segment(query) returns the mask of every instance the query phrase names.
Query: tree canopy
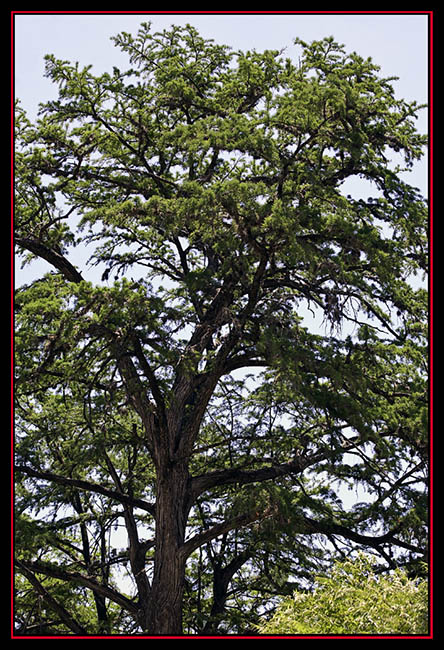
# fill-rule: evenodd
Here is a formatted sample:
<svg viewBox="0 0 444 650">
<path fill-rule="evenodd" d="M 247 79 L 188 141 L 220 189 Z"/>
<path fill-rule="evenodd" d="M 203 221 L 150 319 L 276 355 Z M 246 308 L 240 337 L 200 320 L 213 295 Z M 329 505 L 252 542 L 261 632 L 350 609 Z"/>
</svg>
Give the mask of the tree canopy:
<svg viewBox="0 0 444 650">
<path fill-rule="evenodd" d="M 15 160 L 15 244 L 24 263 L 44 259 L 49 270 L 16 289 L 15 353 L 16 485 L 16 632 L 23 635 L 100 634 L 205 635 L 248 634 L 279 597 L 307 586 L 336 559 L 363 548 L 382 559 L 387 570 L 402 567 L 417 576 L 427 555 L 427 374 L 427 294 L 421 279 L 427 271 L 427 203 L 402 173 L 423 155 L 426 138 L 415 130 L 419 105 L 396 98 L 391 79 L 380 77 L 378 66 L 328 38 L 310 43 L 295 40 L 302 53 L 297 63 L 278 50 L 238 52 L 203 38 L 191 25 L 156 33 L 144 22 L 136 35 L 121 32 L 113 41 L 129 58 L 129 68 L 95 75 L 91 68 L 46 56 L 46 74 L 58 87 L 58 98 L 42 104 L 35 125 L 17 105 Z M 369 197 L 355 196 L 347 183 L 355 178 L 365 184 Z M 352 497 L 357 489 L 365 491 L 365 499 Z"/>
</svg>

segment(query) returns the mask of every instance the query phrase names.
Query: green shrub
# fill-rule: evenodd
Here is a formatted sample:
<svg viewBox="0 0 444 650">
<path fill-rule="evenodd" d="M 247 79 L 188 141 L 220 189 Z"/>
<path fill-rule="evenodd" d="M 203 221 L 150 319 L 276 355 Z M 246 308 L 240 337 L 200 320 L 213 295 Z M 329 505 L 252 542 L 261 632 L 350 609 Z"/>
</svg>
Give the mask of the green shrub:
<svg viewBox="0 0 444 650">
<path fill-rule="evenodd" d="M 378 634 L 424 635 L 428 633 L 428 588 L 427 581 L 423 579 L 411 580 L 403 570 L 397 569 L 389 574 L 379 575 L 375 574 L 371 558 L 362 554 L 356 561 L 347 561 L 336 564 L 327 577 L 318 577 L 316 590 L 310 593 L 295 592 L 293 597 L 285 598 L 278 607 L 272 618 L 258 628 L 262 634 Z"/>
</svg>

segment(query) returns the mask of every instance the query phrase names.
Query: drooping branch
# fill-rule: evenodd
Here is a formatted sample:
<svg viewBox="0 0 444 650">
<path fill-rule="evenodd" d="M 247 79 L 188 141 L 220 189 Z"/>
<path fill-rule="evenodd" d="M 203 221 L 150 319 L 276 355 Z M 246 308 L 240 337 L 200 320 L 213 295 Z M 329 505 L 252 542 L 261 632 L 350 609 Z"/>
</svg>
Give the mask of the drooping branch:
<svg viewBox="0 0 444 650">
<path fill-rule="evenodd" d="M 32 585 L 39 595 L 43 598 L 46 603 L 60 618 L 63 623 L 76 635 L 87 635 L 88 632 L 76 621 L 72 617 L 66 609 L 52 597 L 48 591 L 36 577 L 32 571 L 21 560 L 16 560 L 15 563 L 20 571 Z"/>
<path fill-rule="evenodd" d="M 424 550 L 418 547 L 399 540 L 396 536 L 402 529 L 403 523 L 399 524 L 391 529 L 386 534 L 375 536 L 358 533 L 343 525 L 337 524 L 331 521 L 317 521 L 304 515 L 303 519 L 308 528 L 308 532 L 324 533 L 331 535 L 338 535 L 356 543 L 377 549 L 382 546 L 389 543 L 393 543 L 398 546 L 405 548 L 416 553 L 424 553 Z"/>
<path fill-rule="evenodd" d="M 33 572 L 28 569 L 22 561 L 16 560 L 15 564 L 38 593 L 52 610 L 58 615 L 65 625 L 77 635 L 86 635 L 87 631 L 76 621 L 72 617 L 61 604 L 55 600 L 36 577 Z"/>
<path fill-rule="evenodd" d="M 24 568 L 33 573 L 37 573 L 49 576 L 69 583 L 78 584 L 101 594 L 105 597 L 119 605 L 131 614 L 137 616 L 138 612 L 138 608 L 136 604 L 125 596 L 110 587 L 100 583 L 90 576 L 86 576 L 78 572 L 67 571 L 56 565 L 40 561 L 29 562 L 22 560 L 15 563 L 20 562 L 20 567 Z"/>
<path fill-rule="evenodd" d="M 104 487 L 84 480 L 70 478 L 49 472 L 37 470 L 23 465 L 16 465 L 15 470 L 28 476 L 52 482 L 67 487 L 74 487 L 78 489 L 102 495 L 119 502 L 134 507 L 139 508 L 149 513 L 154 516 L 155 512 L 154 506 L 141 499 L 136 498 Z"/>
<path fill-rule="evenodd" d="M 65 256 L 35 239 L 24 237 L 17 237 L 14 242 L 19 246 L 27 250 L 48 262 L 65 276 L 68 281 L 78 283 L 83 281 L 83 277 Z"/>
</svg>

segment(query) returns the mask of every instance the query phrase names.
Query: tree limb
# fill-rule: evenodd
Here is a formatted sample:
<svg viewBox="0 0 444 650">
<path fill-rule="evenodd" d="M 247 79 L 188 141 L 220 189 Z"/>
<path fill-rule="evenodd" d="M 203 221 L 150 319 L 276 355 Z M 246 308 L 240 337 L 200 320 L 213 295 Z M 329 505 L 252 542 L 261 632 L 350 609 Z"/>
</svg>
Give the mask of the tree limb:
<svg viewBox="0 0 444 650">
<path fill-rule="evenodd" d="M 38 478 L 68 487 L 73 487 L 90 492 L 96 493 L 118 501 L 121 503 L 144 510 L 154 516 L 155 512 L 154 506 L 141 499 L 131 497 L 127 495 L 84 480 L 70 478 L 52 473 L 52 472 L 41 471 L 22 465 L 17 465 L 14 469 L 31 477 Z"/>
<path fill-rule="evenodd" d="M 195 477 L 191 479 L 191 493 L 193 501 L 202 493 L 216 486 L 236 484 L 243 485 L 255 482 L 260 482 L 276 478 L 291 473 L 300 473 L 307 465 L 299 457 L 289 463 L 278 465 L 271 465 L 255 470 L 242 470 L 238 468 L 232 468 L 213 472 Z"/>
<path fill-rule="evenodd" d="M 187 557 L 195 550 L 204 544 L 221 535 L 232 530 L 245 526 L 255 521 L 261 520 L 270 515 L 270 513 L 266 511 L 253 511 L 232 518 L 215 525 L 201 533 L 194 536 L 185 542 L 182 546 L 179 551 L 183 557 Z"/>
<path fill-rule="evenodd" d="M 29 568 L 20 560 L 16 560 L 15 563 L 21 572 L 45 601 L 50 608 L 56 613 L 65 624 L 74 634 L 83 636 L 89 633 L 78 623 L 73 619 L 64 607 L 53 598 Z"/>
<path fill-rule="evenodd" d="M 310 456 L 306 455 L 298 455 L 291 461 L 281 464 L 273 464 L 254 470 L 244 470 L 237 468 L 232 468 L 216 471 L 193 477 L 190 483 L 190 494 L 191 504 L 202 493 L 216 486 L 236 484 L 243 485 L 255 482 L 261 482 L 273 479 L 290 474 L 299 474 L 309 467 L 324 460 L 331 458 L 334 454 L 338 453 L 342 454 L 356 447 L 360 440 L 360 436 L 355 436 L 352 438 L 344 439 L 342 445 L 333 449 L 323 450 Z"/>
<path fill-rule="evenodd" d="M 129 548 L 129 558 L 131 567 L 138 590 L 139 598 L 142 602 L 146 601 L 149 596 L 150 590 L 150 586 L 147 575 L 144 570 L 145 563 L 146 547 L 140 543 L 137 525 L 131 506 L 124 503 L 124 517 L 126 529 L 128 534 Z M 105 458 L 108 468 L 117 488 L 118 493 L 123 495 L 123 486 L 111 460 L 105 451 Z"/>
<path fill-rule="evenodd" d="M 364 535 L 356 532 L 345 526 L 331 522 L 317 521 L 308 517 L 304 516 L 304 521 L 312 532 L 331 534 L 335 534 L 348 539 L 354 542 L 375 548 L 391 542 L 397 545 L 417 553 L 423 553 L 424 551 L 417 547 L 404 542 L 396 538 L 395 535 L 400 532 L 403 524 L 399 524 L 384 534 L 378 536 Z"/>
<path fill-rule="evenodd" d="M 143 372 L 149 383 L 152 395 L 157 407 L 157 411 L 160 419 L 164 426 L 166 425 L 166 413 L 165 402 L 155 375 L 148 362 L 144 354 L 139 338 L 133 334 L 132 339 L 136 356 L 139 362 Z"/>
<path fill-rule="evenodd" d="M 41 258 L 45 260 L 53 266 L 65 276 L 68 281 L 78 283 L 83 281 L 83 277 L 69 261 L 68 259 L 61 254 L 35 239 L 23 237 L 15 237 L 15 243 L 19 246 L 31 252 Z"/>
<path fill-rule="evenodd" d="M 138 612 L 138 606 L 129 599 L 113 589 L 96 581 L 95 579 L 77 572 L 72 572 L 62 569 L 56 565 L 39 561 L 29 562 L 15 560 L 16 564 L 22 568 L 34 573 L 40 573 L 66 582 L 77 583 L 101 594 L 110 600 L 116 603 L 131 614 L 137 616 Z"/>
</svg>

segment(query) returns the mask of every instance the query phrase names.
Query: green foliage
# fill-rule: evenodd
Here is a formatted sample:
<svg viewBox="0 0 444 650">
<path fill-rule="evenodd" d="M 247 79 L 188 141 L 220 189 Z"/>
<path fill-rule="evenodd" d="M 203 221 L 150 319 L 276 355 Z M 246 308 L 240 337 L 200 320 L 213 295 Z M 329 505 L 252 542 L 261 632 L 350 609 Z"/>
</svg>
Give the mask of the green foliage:
<svg viewBox="0 0 444 650">
<path fill-rule="evenodd" d="M 162 564 L 158 557 L 173 533 L 158 530 L 157 499 L 165 479 L 179 466 L 186 478 L 182 504 L 175 504 L 182 553 L 188 552 L 183 600 L 184 629 L 193 634 L 243 632 L 258 622 L 258 613 L 297 587 L 309 586 L 342 553 L 371 546 L 391 569 L 399 564 L 417 576 L 427 545 L 427 297 L 419 276 L 427 271 L 427 204 L 388 162 L 394 153 L 409 169 L 422 154 L 427 139 L 416 131 L 415 119 L 421 106 L 396 98 L 390 80 L 379 77 L 378 67 L 329 38 L 309 44 L 296 41 L 303 53 L 298 64 L 280 52 L 236 52 L 201 37 L 191 25 L 156 33 L 144 22 L 136 35 L 118 34 L 113 41 L 129 58 L 130 68 L 100 73 L 47 55 L 46 74 L 59 88 L 58 98 L 43 104 L 35 125 L 17 107 L 15 239 L 22 263 L 44 259 L 52 269 L 16 290 L 16 503 L 20 630 L 52 621 L 51 604 L 65 602 L 71 616 L 50 624 L 53 630 L 106 630 L 112 633 L 146 631 L 140 612 L 150 611 L 148 589 Z M 344 191 L 344 182 L 357 177 L 366 183 L 370 197 L 357 199 Z M 121 586 L 122 576 L 130 579 L 129 595 Z M 364 489 L 365 499 L 352 496 Z"/>
<path fill-rule="evenodd" d="M 428 635 L 428 589 L 427 580 L 410 579 L 403 570 L 397 569 L 388 575 L 375 573 L 373 559 L 369 556 L 361 555 L 354 561 L 345 561 L 336 563 L 327 577 L 318 577 L 315 590 L 311 593 L 295 592 L 294 596 L 285 599 L 278 606 L 271 619 L 259 626 L 260 634 L 323 635 Z"/>
</svg>

